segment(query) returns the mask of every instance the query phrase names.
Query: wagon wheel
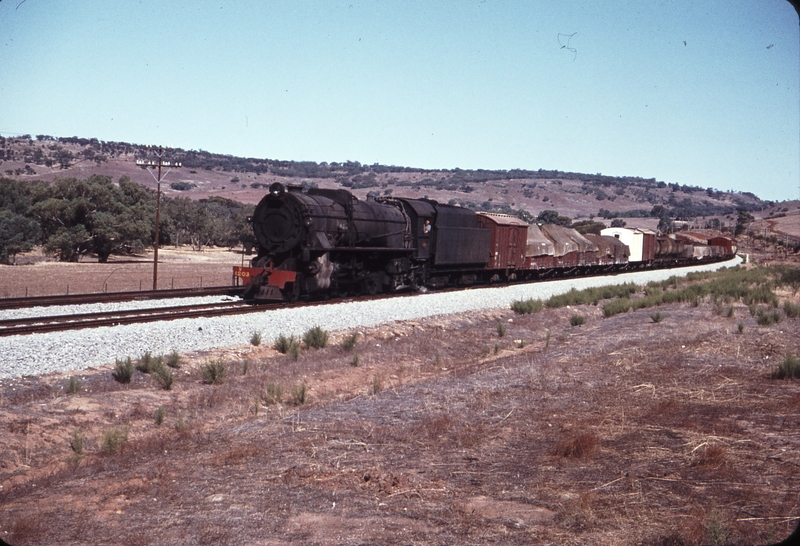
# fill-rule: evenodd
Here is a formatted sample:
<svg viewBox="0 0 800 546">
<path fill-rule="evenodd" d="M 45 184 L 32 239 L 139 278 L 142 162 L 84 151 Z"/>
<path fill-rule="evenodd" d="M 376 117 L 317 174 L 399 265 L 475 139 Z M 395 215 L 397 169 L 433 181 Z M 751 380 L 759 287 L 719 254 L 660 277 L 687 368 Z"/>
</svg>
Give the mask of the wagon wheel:
<svg viewBox="0 0 800 546">
<path fill-rule="evenodd" d="M 284 294 L 286 301 L 292 302 L 296 302 L 299 298 L 299 283 L 286 283 L 284 290 Z"/>
</svg>

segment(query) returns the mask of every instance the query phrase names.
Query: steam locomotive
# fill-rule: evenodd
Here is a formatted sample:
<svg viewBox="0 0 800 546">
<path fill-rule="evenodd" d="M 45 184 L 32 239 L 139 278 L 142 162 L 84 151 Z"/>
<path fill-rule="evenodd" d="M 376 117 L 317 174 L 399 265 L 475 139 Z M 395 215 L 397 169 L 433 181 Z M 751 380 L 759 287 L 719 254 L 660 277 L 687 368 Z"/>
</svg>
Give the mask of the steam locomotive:
<svg viewBox="0 0 800 546">
<path fill-rule="evenodd" d="M 530 224 L 510 215 L 478 212 L 425 199 L 385 197 L 362 200 L 344 189 L 307 189 L 274 183 L 255 209 L 252 220 L 258 250 L 249 267 L 234 267 L 234 278 L 245 286 L 244 298 L 259 301 L 293 301 L 305 296 L 327 297 L 337 295 L 366 294 L 535 279 L 572 274 L 584 274 L 651 267 L 668 267 L 732 257 L 737 251 L 735 240 L 724 237 L 708 238 L 698 234 L 660 235 L 645 229 L 608 228 L 599 235 L 583 235 L 568 227 Z"/>
</svg>

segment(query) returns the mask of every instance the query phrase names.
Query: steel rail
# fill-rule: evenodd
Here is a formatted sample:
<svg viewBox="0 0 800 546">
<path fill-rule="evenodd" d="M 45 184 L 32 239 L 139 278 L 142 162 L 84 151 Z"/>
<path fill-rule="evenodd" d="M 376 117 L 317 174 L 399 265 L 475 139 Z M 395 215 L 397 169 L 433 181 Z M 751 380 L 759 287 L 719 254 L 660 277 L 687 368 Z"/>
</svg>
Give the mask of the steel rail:
<svg viewBox="0 0 800 546">
<path fill-rule="evenodd" d="M 15 319 L 0 321 L 0 337 L 15 335 L 21 335 L 100 327 L 181 319 L 188 318 L 208 317 L 239 314 L 262 311 L 270 307 L 262 306 L 255 306 L 242 302 L 220 303 L 130 310 L 43 317 L 33 317 L 22 319 Z"/>
<path fill-rule="evenodd" d="M 171 289 L 98 293 L 50 296 L 40 296 L 5 298 L 0 298 L 0 310 L 35 307 L 115 302 L 141 300 L 194 297 L 217 295 L 240 295 L 245 287 L 227 286 L 217 286 L 219 287 L 197 288 Z"/>
</svg>

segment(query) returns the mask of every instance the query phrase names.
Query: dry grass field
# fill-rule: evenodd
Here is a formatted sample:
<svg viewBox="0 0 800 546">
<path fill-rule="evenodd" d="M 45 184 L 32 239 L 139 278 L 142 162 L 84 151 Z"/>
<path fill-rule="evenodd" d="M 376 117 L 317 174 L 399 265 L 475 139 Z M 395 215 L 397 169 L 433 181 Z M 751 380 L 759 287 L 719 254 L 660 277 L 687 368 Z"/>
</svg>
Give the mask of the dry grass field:
<svg viewBox="0 0 800 546">
<path fill-rule="evenodd" d="M 153 289 L 153 256 L 152 251 L 140 256 L 111 256 L 107 264 L 88 260 L 75 263 L 54 261 L 42 255 L 38 250 L 18 257 L 19 266 L 0 265 L 0 298 L 11 297 L 58 295 L 69 293 L 93 293 L 146 290 Z M 179 248 L 167 247 L 159 249 L 158 278 L 158 289 L 224 286 L 232 284 L 232 268 L 236 265 L 242 265 L 242 252 L 211 248 L 197 253 L 185 247 Z M 245 265 L 250 257 L 245 256 Z"/>
<path fill-rule="evenodd" d="M 788 536 L 800 515 L 800 398 L 797 380 L 772 379 L 773 368 L 787 353 L 800 354 L 800 319 L 788 318 L 770 326 L 759 326 L 744 304 L 735 304 L 730 317 L 709 302 L 660 306 L 660 323 L 645 309 L 604 319 L 601 307 L 589 305 L 521 315 L 506 310 L 393 324 L 359 332 L 353 348 L 342 347 L 352 332 L 335 333 L 326 349 L 302 349 L 297 359 L 265 346 L 239 346 L 216 352 L 183 355 L 170 390 L 163 390 L 151 375 L 136 371 L 128 385 L 113 380 L 113 365 L 77 375 L 30 377 L 0 382 L 0 538 L 15 546 L 35 544 L 609 544 L 766 544 Z M 203 369 L 210 363 L 224 364 L 227 374 L 217 385 L 204 382 Z M 574 314 L 586 317 L 583 326 L 570 326 Z M 779 296 L 799 301 L 785 290 Z"/>
</svg>

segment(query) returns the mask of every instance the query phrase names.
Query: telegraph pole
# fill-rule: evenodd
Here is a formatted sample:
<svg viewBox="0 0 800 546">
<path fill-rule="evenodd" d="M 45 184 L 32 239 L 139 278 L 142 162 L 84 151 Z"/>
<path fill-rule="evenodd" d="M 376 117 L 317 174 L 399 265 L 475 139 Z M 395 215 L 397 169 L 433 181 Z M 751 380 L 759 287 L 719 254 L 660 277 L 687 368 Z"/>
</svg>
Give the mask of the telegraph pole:
<svg viewBox="0 0 800 546">
<path fill-rule="evenodd" d="M 137 160 L 136 164 L 140 166 L 146 167 L 157 182 L 157 195 L 155 224 L 154 247 L 153 286 L 153 291 L 157 290 L 158 276 L 158 259 L 159 237 L 161 187 L 161 182 L 173 167 L 177 168 L 181 167 L 181 163 L 175 162 L 164 162 L 163 157 L 164 149 L 160 145 L 156 154 L 158 161 L 148 160 Z M 166 172 L 162 173 L 162 167 L 168 167 Z M 157 166 L 157 175 L 152 171 Z"/>
</svg>

